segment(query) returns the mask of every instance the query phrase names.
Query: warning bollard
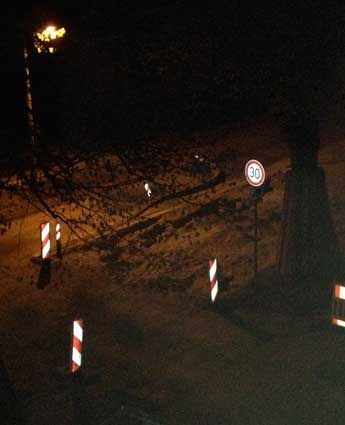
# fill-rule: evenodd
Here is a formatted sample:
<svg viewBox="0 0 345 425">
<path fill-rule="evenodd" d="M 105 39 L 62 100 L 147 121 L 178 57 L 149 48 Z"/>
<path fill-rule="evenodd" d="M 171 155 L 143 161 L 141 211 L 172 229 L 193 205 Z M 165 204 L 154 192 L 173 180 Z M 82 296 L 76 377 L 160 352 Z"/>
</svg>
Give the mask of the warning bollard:
<svg viewBox="0 0 345 425">
<path fill-rule="evenodd" d="M 86 393 L 84 387 L 84 383 L 81 372 L 83 341 L 83 329 L 84 325 L 83 320 L 79 319 L 73 321 L 73 327 L 71 361 L 70 369 L 72 373 L 72 381 L 73 389 L 72 393 L 73 407 L 73 425 L 84 425 L 88 423 L 87 402 Z"/>
<path fill-rule="evenodd" d="M 74 320 L 73 325 L 72 347 L 71 364 L 71 369 L 72 373 L 75 373 L 81 367 L 82 361 L 82 353 L 83 331 L 83 320 L 79 319 L 80 320 Z"/>
<path fill-rule="evenodd" d="M 41 231 L 41 258 L 44 260 L 49 258 L 50 254 L 50 227 L 49 222 L 48 222 L 41 223 L 40 229 Z"/>
<path fill-rule="evenodd" d="M 210 276 L 211 292 L 211 300 L 213 303 L 218 293 L 218 289 L 217 270 L 217 261 L 215 258 L 212 262 L 212 260 L 209 261 L 209 265 L 210 269 L 209 272 Z"/>
<path fill-rule="evenodd" d="M 62 257 L 62 253 L 61 238 L 61 228 L 60 223 L 56 223 L 56 254 L 59 259 L 63 258 Z"/>
<path fill-rule="evenodd" d="M 338 284 L 335 284 L 333 297 L 332 312 L 332 324 L 343 327 L 345 327 L 345 287 Z"/>
</svg>

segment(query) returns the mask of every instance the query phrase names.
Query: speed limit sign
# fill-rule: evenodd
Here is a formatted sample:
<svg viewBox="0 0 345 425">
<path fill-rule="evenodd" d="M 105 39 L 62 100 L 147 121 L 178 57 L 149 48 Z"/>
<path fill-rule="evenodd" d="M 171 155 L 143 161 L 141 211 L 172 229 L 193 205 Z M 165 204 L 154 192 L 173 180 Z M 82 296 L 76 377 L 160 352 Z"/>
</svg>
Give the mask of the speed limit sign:
<svg viewBox="0 0 345 425">
<path fill-rule="evenodd" d="M 247 162 L 245 168 L 245 175 L 248 182 L 251 186 L 258 187 L 262 185 L 264 183 L 265 179 L 265 171 L 263 166 L 259 161 L 252 159 Z"/>
</svg>

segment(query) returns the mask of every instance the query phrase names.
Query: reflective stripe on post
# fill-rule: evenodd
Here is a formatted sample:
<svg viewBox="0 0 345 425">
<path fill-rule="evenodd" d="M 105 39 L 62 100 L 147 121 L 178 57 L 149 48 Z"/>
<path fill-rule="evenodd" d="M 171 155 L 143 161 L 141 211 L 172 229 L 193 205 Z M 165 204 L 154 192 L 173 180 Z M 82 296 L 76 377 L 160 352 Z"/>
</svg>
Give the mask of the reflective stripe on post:
<svg viewBox="0 0 345 425">
<path fill-rule="evenodd" d="M 217 270 L 217 263 L 216 258 L 214 261 L 210 260 L 209 263 L 210 271 L 209 269 L 211 288 L 211 299 L 213 303 L 218 293 L 218 283 L 216 274 Z"/>
<path fill-rule="evenodd" d="M 46 222 L 41 224 L 41 253 L 42 259 L 45 259 L 49 257 L 50 251 L 50 227 L 49 222 Z"/>
<path fill-rule="evenodd" d="M 83 320 L 74 320 L 73 325 L 72 350 L 72 356 L 71 369 L 72 373 L 76 372 L 81 366 L 82 362 L 82 352 L 83 330 Z"/>
</svg>

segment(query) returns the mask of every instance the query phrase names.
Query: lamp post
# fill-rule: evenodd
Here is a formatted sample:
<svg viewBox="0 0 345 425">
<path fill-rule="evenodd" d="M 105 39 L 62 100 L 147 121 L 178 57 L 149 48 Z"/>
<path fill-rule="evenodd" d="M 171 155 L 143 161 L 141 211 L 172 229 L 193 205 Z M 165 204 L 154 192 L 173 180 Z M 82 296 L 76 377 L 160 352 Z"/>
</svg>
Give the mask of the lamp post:
<svg viewBox="0 0 345 425">
<path fill-rule="evenodd" d="M 24 59 L 25 81 L 26 99 L 27 115 L 28 123 L 30 134 L 31 145 L 36 145 L 36 131 L 33 113 L 32 102 L 32 93 L 30 73 L 29 62 L 29 57 L 28 50 L 26 46 L 24 46 Z"/>
<path fill-rule="evenodd" d="M 24 46 L 24 61 L 25 79 L 26 101 L 28 125 L 29 126 L 31 146 L 35 146 L 38 142 L 38 129 L 34 118 L 32 100 L 32 89 L 30 72 L 29 61 L 29 52 L 27 46 Z M 65 35 L 66 31 L 64 27 L 57 29 L 54 25 L 50 25 L 40 32 L 36 32 L 33 34 L 34 40 L 34 48 L 39 53 L 55 53 L 57 49 L 56 41 Z"/>
</svg>

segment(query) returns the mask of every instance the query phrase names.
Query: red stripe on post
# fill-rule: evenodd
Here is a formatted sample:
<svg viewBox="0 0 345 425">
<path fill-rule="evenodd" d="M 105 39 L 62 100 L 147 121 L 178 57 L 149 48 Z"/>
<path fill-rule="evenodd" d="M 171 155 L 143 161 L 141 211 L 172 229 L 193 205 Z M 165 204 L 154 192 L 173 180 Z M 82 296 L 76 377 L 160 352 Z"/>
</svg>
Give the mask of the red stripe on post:
<svg viewBox="0 0 345 425">
<path fill-rule="evenodd" d="M 73 346 L 80 354 L 82 351 L 82 342 L 75 336 L 73 336 Z"/>
<path fill-rule="evenodd" d="M 80 367 L 79 365 L 72 361 L 72 372 L 73 372 L 77 371 Z"/>
<path fill-rule="evenodd" d="M 46 237 L 42 242 L 43 246 L 47 246 L 46 245 L 48 242 L 50 238 L 49 239 L 49 235 L 48 233 Z"/>
<path fill-rule="evenodd" d="M 338 298 L 340 297 L 340 285 L 335 285 L 335 297 Z"/>
<path fill-rule="evenodd" d="M 215 276 L 213 280 L 211 282 L 211 291 L 215 285 L 217 281 L 217 277 Z"/>
</svg>

